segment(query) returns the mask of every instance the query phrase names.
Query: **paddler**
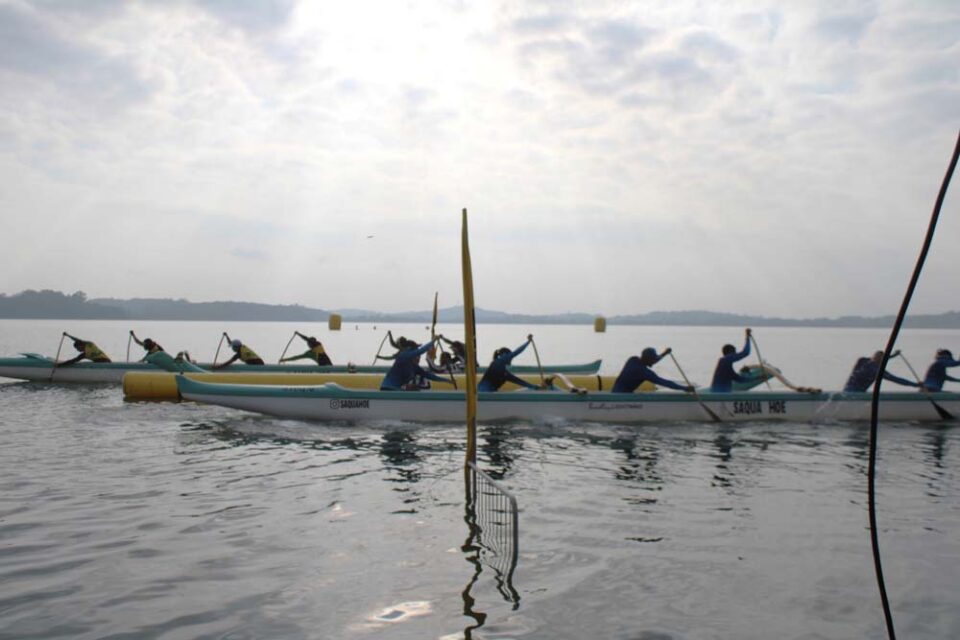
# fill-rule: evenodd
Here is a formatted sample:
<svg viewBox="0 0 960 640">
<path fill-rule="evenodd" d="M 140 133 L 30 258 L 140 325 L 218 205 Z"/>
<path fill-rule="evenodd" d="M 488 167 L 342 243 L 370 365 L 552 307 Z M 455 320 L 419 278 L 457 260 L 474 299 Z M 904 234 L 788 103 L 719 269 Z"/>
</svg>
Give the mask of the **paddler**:
<svg viewBox="0 0 960 640">
<path fill-rule="evenodd" d="M 448 369 L 454 371 L 461 372 L 464 370 L 466 361 L 466 348 L 463 342 L 455 340 L 450 340 L 441 334 L 437 337 L 448 345 L 451 353 L 447 360 Z M 443 358 L 441 355 L 441 366 L 444 366 Z"/>
<path fill-rule="evenodd" d="M 643 349 L 640 356 L 632 356 L 626 361 L 611 390 L 614 393 L 633 393 L 643 382 L 650 382 L 657 385 L 689 393 L 694 391 L 693 387 L 680 384 L 660 377 L 652 370 L 652 366 L 671 353 L 672 349 L 668 348 L 658 355 L 655 348 L 648 347 Z"/>
<path fill-rule="evenodd" d="M 844 387 L 844 392 L 865 392 L 876 382 L 884 353 L 883 351 L 876 351 L 871 358 L 862 357 L 857 360 Z M 919 388 L 921 384 L 893 375 L 888 371 L 884 371 L 883 378 L 900 385 Z"/>
<path fill-rule="evenodd" d="M 533 340 L 533 335 L 529 334 L 526 342 L 513 351 L 505 347 L 501 347 L 494 352 L 492 360 L 478 385 L 478 392 L 497 392 L 502 385 L 508 381 L 525 388 L 537 390 L 543 388 L 528 382 L 511 373 L 508 368 L 514 358 L 521 354 Z"/>
<path fill-rule="evenodd" d="M 718 360 L 710 389 L 711 392 L 724 393 L 733 391 L 733 382 L 742 383 L 750 382 L 748 378 L 737 373 L 734 369 L 734 363 L 745 358 L 750 355 L 751 338 L 751 328 L 746 328 L 745 333 L 745 346 L 739 353 L 732 344 L 727 344 L 722 347 L 722 357 Z"/>
<path fill-rule="evenodd" d="M 224 334 L 235 354 L 228 360 L 223 363 L 214 366 L 213 369 L 220 369 L 228 366 L 239 359 L 245 364 L 250 365 L 264 365 L 264 361 L 251 349 L 245 345 L 238 339 L 232 339 L 226 334 Z"/>
<path fill-rule="evenodd" d="M 924 388 L 930 391 L 941 391 L 946 380 L 960 382 L 960 379 L 949 376 L 946 372 L 946 368 L 952 367 L 960 365 L 960 360 L 954 360 L 950 351 L 946 349 L 937 349 L 935 360 L 928 369 L 923 384 Z"/>
<path fill-rule="evenodd" d="M 61 367 L 71 365 L 85 359 L 98 363 L 108 363 L 112 361 L 94 342 L 81 339 L 64 332 L 65 336 L 73 340 L 73 346 L 80 354 L 74 358 L 63 362 L 56 363 L 56 366 Z"/>
<path fill-rule="evenodd" d="M 164 351 L 163 347 L 148 337 L 142 341 L 138 339 L 133 330 L 131 330 L 130 335 L 134 341 L 146 351 L 148 355 L 159 352 Z"/>
<path fill-rule="evenodd" d="M 451 381 L 424 370 L 419 364 L 420 357 L 434 346 L 434 339 L 421 345 L 411 340 L 401 337 L 395 342 L 391 335 L 391 344 L 396 344 L 399 351 L 389 356 L 376 355 L 377 359 L 394 360 L 393 364 L 381 383 L 380 390 L 415 390 L 429 387 L 424 387 L 424 383 L 429 380 L 450 384 Z"/>
<path fill-rule="evenodd" d="M 287 362 L 302 359 L 310 359 L 320 366 L 329 366 L 333 364 L 326 352 L 321 342 L 312 336 L 306 336 L 295 330 L 295 334 L 305 341 L 308 347 L 307 351 L 299 355 L 282 358 L 279 362 Z"/>
</svg>

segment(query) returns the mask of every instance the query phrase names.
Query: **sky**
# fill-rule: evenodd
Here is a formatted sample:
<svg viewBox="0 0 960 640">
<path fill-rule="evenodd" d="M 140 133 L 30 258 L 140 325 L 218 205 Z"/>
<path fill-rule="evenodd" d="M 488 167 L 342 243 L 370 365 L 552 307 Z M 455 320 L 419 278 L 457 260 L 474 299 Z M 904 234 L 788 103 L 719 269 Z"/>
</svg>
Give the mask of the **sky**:
<svg viewBox="0 0 960 640">
<path fill-rule="evenodd" d="M 395 311 L 429 308 L 437 291 L 442 308 L 461 304 L 460 211 L 468 208 L 476 301 L 479 307 L 519 313 L 589 312 L 610 316 L 662 310 L 700 310 L 786 317 L 896 314 L 905 292 L 960 128 L 960 3 L 949 1 L 552 1 L 548 2 L 212 0 L 0 0 L 0 294 L 30 289 L 83 290 L 91 297 L 169 297 Z M 910 311 L 929 314 L 959 309 L 957 248 L 960 244 L 960 184 L 952 186 Z"/>
</svg>

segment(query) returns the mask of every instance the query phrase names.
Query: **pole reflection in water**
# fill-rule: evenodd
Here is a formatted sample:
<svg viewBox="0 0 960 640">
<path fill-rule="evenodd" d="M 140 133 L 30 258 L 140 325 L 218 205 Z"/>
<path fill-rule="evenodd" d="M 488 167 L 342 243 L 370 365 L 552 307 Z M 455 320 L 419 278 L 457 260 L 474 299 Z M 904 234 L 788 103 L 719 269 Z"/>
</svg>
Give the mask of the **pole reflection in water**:
<svg viewBox="0 0 960 640">
<path fill-rule="evenodd" d="M 498 481 L 507 475 L 513 467 L 515 456 L 511 453 L 511 449 L 522 449 L 522 440 L 518 438 L 511 439 L 511 430 L 502 426 L 490 426 L 484 429 L 483 442 L 480 448 L 489 462 L 487 475 Z"/>
<path fill-rule="evenodd" d="M 472 638 L 472 631 L 482 626 L 486 619 L 486 614 L 475 609 L 476 601 L 471 592 L 482 573 L 484 564 L 492 570 L 497 590 L 515 611 L 519 606 L 520 596 L 513 584 L 513 577 L 518 561 L 518 508 L 516 498 L 488 475 L 471 462 L 469 467 L 465 512 L 465 520 L 468 526 L 469 534 L 461 550 L 467 554 L 467 559 L 474 567 L 474 573 L 462 593 L 464 604 L 464 614 L 477 622 L 463 631 L 466 639 Z"/>
</svg>

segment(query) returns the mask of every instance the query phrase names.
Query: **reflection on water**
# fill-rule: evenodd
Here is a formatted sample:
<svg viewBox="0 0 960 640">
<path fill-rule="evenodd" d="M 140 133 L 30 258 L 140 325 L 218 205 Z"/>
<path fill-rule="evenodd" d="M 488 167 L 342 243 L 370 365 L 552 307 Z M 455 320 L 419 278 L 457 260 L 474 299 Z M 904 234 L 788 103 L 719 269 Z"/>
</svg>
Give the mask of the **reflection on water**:
<svg viewBox="0 0 960 640">
<path fill-rule="evenodd" d="M 874 637 L 881 636 L 863 510 L 868 431 L 862 425 L 655 425 L 503 424 L 481 427 L 478 445 L 482 464 L 523 503 L 523 558 L 515 568 L 496 564 L 495 542 L 479 511 L 464 508 L 462 426 L 320 425 L 265 418 L 210 407 L 123 403 L 118 389 L 3 385 L 0 423 L 0 637 L 373 637 L 387 632 L 391 638 L 486 637 L 538 638 L 745 637 Z M 955 459 L 960 429 L 938 425 L 883 425 L 879 464 L 884 556 L 890 560 L 895 610 L 911 638 L 960 637 L 960 615 L 956 610 L 960 480 Z"/>
<path fill-rule="evenodd" d="M 480 436 L 479 450 L 488 463 L 487 474 L 496 479 L 503 479 L 511 470 L 515 458 L 510 449 L 515 449 L 519 451 L 522 447 L 522 439 L 513 435 L 510 428 L 500 425 L 491 425 L 480 429 L 479 438 Z"/>
<path fill-rule="evenodd" d="M 380 446 L 380 454 L 383 458 L 388 468 L 396 473 L 396 477 L 392 481 L 402 483 L 415 483 L 421 481 L 421 472 L 420 465 L 422 458 L 420 454 L 416 437 L 411 431 L 395 430 L 383 434 Z M 395 488 L 394 491 L 408 491 L 408 488 Z"/>
<path fill-rule="evenodd" d="M 489 475 L 471 463 L 466 471 L 464 520 L 468 527 L 468 536 L 461 548 L 467 560 L 473 567 L 471 578 L 462 593 L 464 615 L 475 621 L 464 629 L 464 638 L 471 639 L 474 630 L 484 626 L 488 615 L 477 609 L 472 590 L 479 580 L 485 565 L 490 570 L 498 592 L 516 610 L 520 603 L 520 594 L 514 587 L 513 578 L 518 562 L 519 544 L 518 505 L 515 497 Z"/>
</svg>

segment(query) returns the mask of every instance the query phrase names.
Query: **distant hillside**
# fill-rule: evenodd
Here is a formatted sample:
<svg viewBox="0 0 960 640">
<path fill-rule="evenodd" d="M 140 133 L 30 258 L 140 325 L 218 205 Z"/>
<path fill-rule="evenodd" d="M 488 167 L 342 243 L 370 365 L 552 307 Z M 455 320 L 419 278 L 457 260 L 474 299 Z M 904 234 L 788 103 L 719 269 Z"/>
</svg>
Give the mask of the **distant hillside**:
<svg viewBox="0 0 960 640">
<path fill-rule="evenodd" d="M 608 319 L 608 324 L 633 325 L 686 326 L 716 326 L 819 327 L 892 328 L 895 319 L 893 315 L 876 317 L 846 316 L 834 318 L 791 319 L 721 313 L 705 311 L 686 311 L 670 312 L 658 311 L 637 315 L 614 316 Z M 905 321 L 905 326 L 913 328 L 944 328 L 951 329 L 960 328 L 960 312 L 947 312 L 942 314 L 908 316 Z"/>
<path fill-rule="evenodd" d="M 0 294 L 0 318 L 41 319 L 122 319 L 127 317 L 123 310 L 113 306 L 103 305 L 87 300 L 85 292 L 78 291 L 70 296 L 57 291 L 47 290 L 26 290 L 20 293 L 9 296 Z"/>
<path fill-rule="evenodd" d="M 324 310 L 297 305 L 279 305 L 226 301 L 196 303 L 184 300 L 146 298 L 126 299 L 102 298 L 88 300 L 82 290 L 69 295 L 51 290 L 36 291 L 28 290 L 9 296 L 0 294 L 0 318 L 169 320 L 194 321 L 265 321 L 326 322 L 331 313 L 339 313 L 345 322 L 400 323 L 429 323 L 432 319 L 432 310 L 397 312 L 388 313 L 355 309 Z M 891 328 L 894 316 L 873 317 L 847 316 L 835 318 L 787 319 L 692 310 L 688 311 L 657 311 L 641 314 L 612 316 L 607 318 L 608 325 L 783 327 L 826 327 Z M 594 314 L 575 312 L 535 315 L 510 313 L 477 308 L 475 312 L 477 322 L 491 324 L 559 324 L 590 325 L 595 318 Z M 907 318 L 906 326 L 913 328 L 960 329 L 960 312 L 953 311 L 934 315 L 915 315 Z M 462 323 L 464 309 L 460 306 L 438 310 L 438 320 L 444 323 Z"/>
<path fill-rule="evenodd" d="M 207 302 L 195 303 L 184 300 L 139 298 L 126 300 L 109 298 L 92 300 L 97 304 L 120 310 L 129 318 L 143 320 L 223 321 L 227 320 L 246 321 L 283 321 L 326 322 L 330 314 L 325 310 L 312 309 L 299 305 L 275 305 L 241 302 Z"/>
</svg>

